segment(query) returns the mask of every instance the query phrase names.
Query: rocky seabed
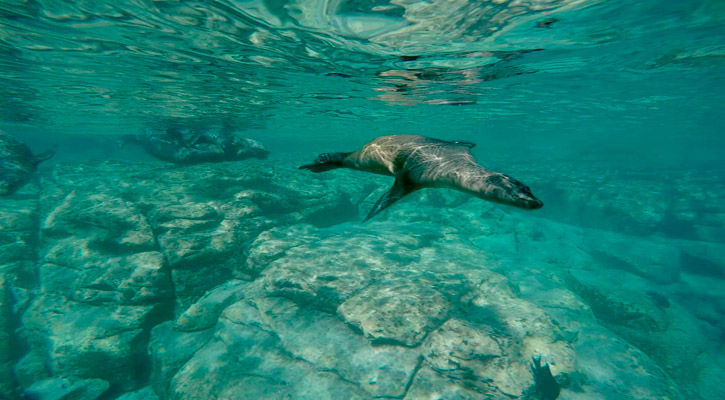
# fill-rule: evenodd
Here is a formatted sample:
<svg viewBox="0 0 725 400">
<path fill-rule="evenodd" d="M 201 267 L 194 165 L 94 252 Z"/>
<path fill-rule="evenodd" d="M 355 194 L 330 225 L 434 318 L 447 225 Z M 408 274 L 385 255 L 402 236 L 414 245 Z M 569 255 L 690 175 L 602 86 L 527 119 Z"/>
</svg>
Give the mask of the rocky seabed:
<svg viewBox="0 0 725 400">
<path fill-rule="evenodd" d="M 300 173 L 291 162 L 255 161 L 176 168 L 161 164 L 108 162 L 48 166 L 38 179 L 0 203 L 0 399 L 54 399 L 538 399 L 530 369 L 531 356 L 541 354 L 562 387 L 559 399 L 725 399 L 725 212 L 723 179 L 713 174 L 682 173 L 669 177 L 561 167 L 561 172 L 523 167 L 511 173 L 527 182 L 542 179 L 532 189 L 547 205 L 539 212 L 512 210 L 444 190 L 422 190 L 364 225 L 360 221 L 391 180 L 343 170 L 321 175 Z"/>
</svg>

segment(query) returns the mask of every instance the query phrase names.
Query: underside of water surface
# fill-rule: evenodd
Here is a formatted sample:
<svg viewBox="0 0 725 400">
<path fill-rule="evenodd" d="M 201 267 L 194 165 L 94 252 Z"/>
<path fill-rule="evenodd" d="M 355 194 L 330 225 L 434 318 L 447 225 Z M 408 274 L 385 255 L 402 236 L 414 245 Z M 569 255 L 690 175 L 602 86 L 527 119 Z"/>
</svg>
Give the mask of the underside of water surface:
<svg viewBox="0 0 725 400">
<path fill-rule="evenodd" d="M 667 399 L 707 400 L 725 398 L 725 4 L 720 0 L 666 1 L 530 0 L 277 0 L 119 1 L 3 0 L 0 4 L 0 190 L 16 184 L 0 197 L 0 399 L 149 399 L 448 399 Z M 382 176 L 352 169 L 340 159 L 385 134 L 433 137 L 457 150 L 430 155 L 426 168 L 471 154 L 483 168 L 512 178 L 545 205 L 526 207 L 441 184 L 414 185 L 409 175 Z M 365 216 L 397 191 L 406 195 L 364 223 Z M 391 156 L 385 169 L 419 157 L 407 153 Z M 532 362 L 540 356 L 552 379 Z M 219 142 L 238 150 L 214 152 Z"/>
</svg>

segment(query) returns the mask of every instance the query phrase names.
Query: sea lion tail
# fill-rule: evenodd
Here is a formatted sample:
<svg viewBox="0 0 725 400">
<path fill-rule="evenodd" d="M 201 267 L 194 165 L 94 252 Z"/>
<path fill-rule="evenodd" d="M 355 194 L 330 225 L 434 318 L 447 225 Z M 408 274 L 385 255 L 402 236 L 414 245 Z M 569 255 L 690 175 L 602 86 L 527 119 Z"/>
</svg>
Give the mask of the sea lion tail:
<svg viewBox="0 0 725 400">
<path fill-rule="evenodd" d="M 49 149 L 44 152 L 34 156 L 35 161 L 36 165 L 53 157 L 56 153 L 58 145 L 56 145 Z"/>
<path fill-rule="evenodd" d="M 314 163 L 305 165 L 298 167 L 301 169 L 309 170 L 315 173 L 323 172 L 334 169 L 344 167 L 343 162 L 347 157 L 350 153 L 337 152 L 335 153 L 325 153 L 321 154 L 315 159 Z"/>
</svg>

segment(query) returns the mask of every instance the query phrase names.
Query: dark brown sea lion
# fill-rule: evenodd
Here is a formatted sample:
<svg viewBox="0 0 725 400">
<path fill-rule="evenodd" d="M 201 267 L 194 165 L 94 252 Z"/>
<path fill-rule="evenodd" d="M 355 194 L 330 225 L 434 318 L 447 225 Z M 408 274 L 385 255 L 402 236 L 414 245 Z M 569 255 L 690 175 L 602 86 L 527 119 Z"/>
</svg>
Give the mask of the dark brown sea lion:
<svg viewBox="0 0 725 400">
<path fill-rule="evenodd" d="M 55 153 L 55 148 L 46 151 L 38 155 L 34 155 L 28 146 L 17 138 L 0 131 L 0 195 L 7 195 L 14 192 L 27 183 L 39 164 L 44 161 L 52 157 Z"/>
<path fill-rule="evenodd" d="M 370 142 L 357 152 L 343 153 L 327 153 L 319 155 L 314 163 L 299 167 L 317 173 L 339 168 L 346 168 L 396 177 L 392 188 L 380 198 L 364 220 L 368 220 L 407 194 L 422 188 L 447 188 L 469 193 L 482 199 L 526 209 L 539 209 L 544 204 L 532 194 L 529 187 L 506 175 L 487 170 L 478 165 L 469 151 L 475 144 L 467 142 L 447 141 L 414 135 L 393 135 L 380 137 Z"/>
<path fill-rule="evenodd" d="M 165 134 L 156 133 L 149 130 L 139 134 L 131 135 L 123 135 L 118 144 L 123 146 L 129 143 L 139 144 L 147 153 L 160 160 L 182 165 L 188 165 L 229 161 L 238 161 L 250 158 L 266 159 L 269 153 L 262 144 L 254 140 L 241 138 L 233 134 L 211 131 L 198 132 L 173 129 L 168 129 Z"/>
</svg>

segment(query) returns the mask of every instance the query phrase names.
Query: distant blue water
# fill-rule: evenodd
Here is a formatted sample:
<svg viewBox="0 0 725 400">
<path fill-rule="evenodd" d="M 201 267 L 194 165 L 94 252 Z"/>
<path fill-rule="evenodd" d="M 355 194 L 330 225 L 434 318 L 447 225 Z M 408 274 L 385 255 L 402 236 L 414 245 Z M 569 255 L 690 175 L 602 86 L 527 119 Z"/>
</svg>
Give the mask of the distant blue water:
<svg viewBox="0 0 725 400">
<path fill-rule="evenodd" d="M 477 209 L 470 201 L 463 206 L 467 218 L 482 212 L 488 228 L 478 227 L 469 245 L 498 256 L 498 271 L 511 269 L 506 278 L 521 283 L 520 298 L 549 305 L 530 276 L 515 267 L 524 264 L 546 275 L 536 261 L 555 259 L 562 269 L 622 270 L 656 283 L 643 295 L 658 311 L 687 309 L 703 327 L 698 332 L 708 339 L 697 365 L 725 360 L 724 290 L 725 207 L 725 2 L 718 0 L 661 1 L 587 0 L 461 1 L 223 0 L 175 1 L 127 0 L 3 0 L 0 4 L 0 130 L 24 140 L 36 153 L 59 144 L 57 157 L 42 166 L 38 175 L 53 182 L 41 189 L 33 182 L 19 199 L 43 192 L 33 229 L 46 229 L 42 222 L 51 209 L 43 201 L 63 193 L 67 170 L 55 170 L 56 166 L 109 160 L 142 165 L 156 161 L 138 148 L 117 146 L 117 136 L 176 125 L 230 130 L 263 143 L 270 151 L 270 163 L 287 172 L 327 151 L 353 151 L 379 135 L 410 134 L 477 143 L 472 152 L 483 165 L 521 178 L 544 200 L 545 208 L 527 215 L 510 209 Z M 345 171 L 321 177 L 300 173 L 292 178 L 269 173 L 294 187 L 330 193 L 329 182 L 340 182 L 342 202 L 311 215 L 280 218 L 280 228 L 308 222 L 322 229 L 340 223 L 358 223 L 375 200 L 365 196 L 393 182 Z M 611 328 L 607 315 L 569 282 L 569 289 L 585 300 L 600 322 L 652 357 L 678 384 L 708 387 L 696 395 L 706 400 L 724 380 L 723 371 L 685 367 L 664 366 L 670 337 L 653 350 L 635 334 Z M 417 223 L 414 204 L 456 212 L 457 198 L 424 192 L 381 218 L 394 230 L 396 217 Z M 657 255 L 645 264 L 668 267 L 674 258 L 685 279 L 658 281 L 658 272 L 639 270 L 642 254 Z M 465 227 L 474 222 L 432 212 L 433 236 L 455 220 Z M 255 228 L 233 237 L 245 246 L 270 227 L 255 221 Z M 144 212 L 156 201 L 124 193 L 123 199 Z M 154 236 L 168 229 L 162 217 L 150 217 Z M 586 229 L 625 235 L 632 244 L 619 249 L 620 237 L 593 234 Z M 516 244 L 488 238 L 510 228 Z M 22 321 L 21 301 L 13 297 L 13 318 Z M 12 382 L 17 388 L 30 386 L 14 369 Z M 563 242 L 560 252 L 536 243 L 546 243 Z M 147 345 L 151 327 L 144 325 L 141 342 Z M 182 191 L 179 204 L 197 198 Z M 270 222 L 283 213 L 271 205 Z M 546 222 L 524 224 L 530 214 Z M 26 299 L 43 292 L 38 285 Z M 280 198 L 295 198 L 287 188 Z M 5 208 L 20 210 L 9 199 Z M 176 173 L 173 167 L 153 174 Z M 284 202 L 272 194 L 268 203 Z M 307 195 L 299 203 L 311 208 Z M 15 219 L 7 217 L 6 233 Z M 320 203 L 340 200 L 320 197 Z M 10 356 L 13 366 L 22 357 Z"/>
</svg>

